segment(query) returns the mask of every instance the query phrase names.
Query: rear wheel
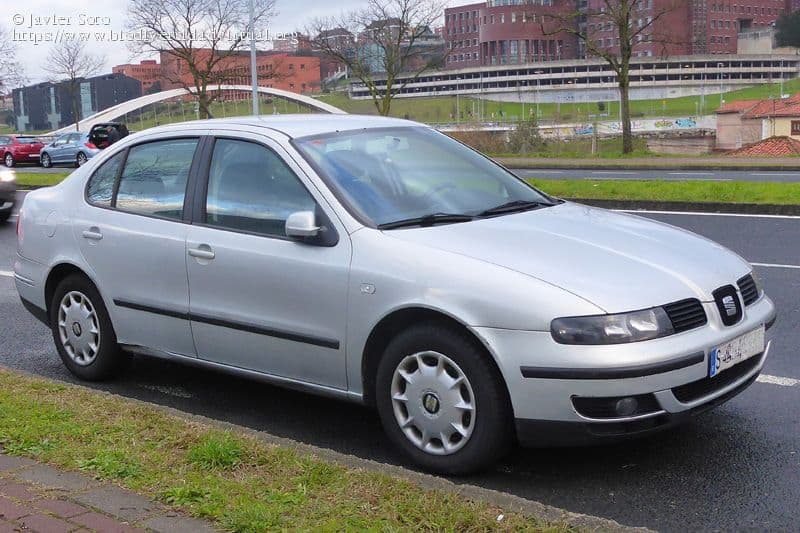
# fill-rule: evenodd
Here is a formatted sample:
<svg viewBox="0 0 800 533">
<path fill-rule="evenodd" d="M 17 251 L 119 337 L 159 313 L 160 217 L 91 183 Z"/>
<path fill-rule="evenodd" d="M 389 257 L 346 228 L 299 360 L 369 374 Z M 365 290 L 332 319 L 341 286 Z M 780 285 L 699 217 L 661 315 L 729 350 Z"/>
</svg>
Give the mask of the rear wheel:
<svg viewBox="0 0 800 533">
<path fill-rule="evenodd" d="M 6 167 L 13 167 L 15 163 L 13 156 L 11 153 L 7 153 L 4 157 L 4 162 Z"/>
<path fill-rule="evenodd" d="M 52 162 L 50 157 L 47 153 L 43 153 L 41 156 L 41 164 L 44 168 L 48 168 L 52 167 Z"/>
<path fill-rule="evenodd" d="M 86 163 L 88 159 L 87 160 L 87 156 L 82 152 L 79 152 L 76 157 L 76 166 L 79 167 Z"/>
<path fill-rule="evenodd" d="M 414 327 L 403 332 L 390 342 L 378 367 L 376 383 L 376 402 L 383 426 L 392 441 L 417 463 L 428 470 L 448 474 L 465 474 L 490 467 L 509 450 L 513 439 L 511 412 L 504 382 L 483 348 L 467 335 L 444 325 L 432 324 Z"/>
<path fill-rule="evenodd" d="M 92 283 L 83 276 L 74 273 L 61 281 L 56 288 L 50 307 L 50 322 L 54 340 L 60 356 L 65 365 L 74 375 L 83 380 L 96 381 L 111 378 L 120 372 L 131 357 L 120 350 L 109 316 L 101 297 Z"/>
</svg>

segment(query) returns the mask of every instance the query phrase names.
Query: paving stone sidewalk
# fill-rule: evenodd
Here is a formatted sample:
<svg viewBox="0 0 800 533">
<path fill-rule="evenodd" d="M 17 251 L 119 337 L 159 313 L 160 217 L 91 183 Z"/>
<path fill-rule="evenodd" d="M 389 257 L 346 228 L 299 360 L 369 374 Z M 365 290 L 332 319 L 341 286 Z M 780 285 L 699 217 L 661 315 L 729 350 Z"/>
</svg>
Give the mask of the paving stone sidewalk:
<svg viewBox="0 0 800 533">
<path fill-rule="evenodd" d="M 0 454 L 0 533 L 22 532 L 49 533 L 89 532 L 108 533 L 119 533 L 138 532 L 203 533 L 215 531 L 209 523 L 183 516 L 139 495 L 79 473 L 62 471 L 27 459 Z"/>
</svg>

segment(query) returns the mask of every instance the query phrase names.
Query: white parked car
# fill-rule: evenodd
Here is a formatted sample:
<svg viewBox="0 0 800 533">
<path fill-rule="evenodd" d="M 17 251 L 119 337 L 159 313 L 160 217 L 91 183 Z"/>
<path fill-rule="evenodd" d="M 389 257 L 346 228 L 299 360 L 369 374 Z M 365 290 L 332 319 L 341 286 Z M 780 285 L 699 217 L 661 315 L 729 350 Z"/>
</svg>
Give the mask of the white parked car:
<svg viewBox="0 0 800 533">
<path fill-rule="evenodd" d="M 463 473 L 490 466 L 516 441 L 530 445 L 603 442 L 666 428 L 733 397 L 756 379 L 769 352 L 765 334 L 776 312 L 744 259 L 705 238 L 658 222 L 565 202 L 540 192 L 482 155 L 423 125 L 396 119 L 339 115 L 291 116 L 201 121 L 160 127 L 127 137 L 89 161 L 58 186 L 28 193 L 21 210 L 14 279 L 25 307 L 51 327 L 58 352 L 67 368 L 83 380 L 100 380 L 119 374 L 132 354 L 164 357 L 375 406 L 391 440 L 421 466 L 437 472 Z"/>
</svg>

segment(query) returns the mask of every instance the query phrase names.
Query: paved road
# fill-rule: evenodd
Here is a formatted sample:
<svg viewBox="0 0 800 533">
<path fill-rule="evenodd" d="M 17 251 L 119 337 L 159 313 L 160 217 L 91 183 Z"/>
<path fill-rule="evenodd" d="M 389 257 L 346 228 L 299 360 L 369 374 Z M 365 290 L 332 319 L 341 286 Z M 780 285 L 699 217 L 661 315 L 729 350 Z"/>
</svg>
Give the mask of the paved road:
<svg viewBox="0 0 800 533">
<path fill-rule="evenodd" d="M 800 182 L 800 171 L 719 170 L 688 170 L 684 171 L 671 169 L 659 170 L 588 170 L 556 169 L 514 169 L 513 171 L 523 178 L 533 177 L 547 179 L 638 180 L 685 180 L 708 181 L 744 181 L 767 182 Z"/>
<path fill-rule="evenodd" d="M 776 379 L 784 385 L 759 382 L 727 404 L 685 426 L 653 438 L 611 446 L 572 449 L 518 450 L 492 472 L 462 480 L 576 511 L 611 518 L 624 524 L 645 526 L 664 531 L 796 531 L 800 515 L 797 504 L 800 500 L 800 385 L 790 379 Z M 125 379 L 97 386 L 97 388 L 225 420 L 362 457 L 387 462 L 405 464 L 383 436 L 377 416 L 369 409 L 166 362 L 137 358 Z M 654 218 L 692 229 L 724 243 L 751 261 L 767 264 L 800 265 L 800 219 L 782 218 L 649 214 Z M 48 330 L 27 314 L 19 303 L 10 277 L 0 275 L 0 364 L 67 381 L 74 381 L 59 362 Z M 797 351 L 800 340 L 800 268 L 758 267 L 767 290 L 779 306 L 779 321 L 772 331 L 775 341 L 764 373 L 779 378 L 800 379 Z M 0 228 L 0 271 L 11 269 L 14 246 L 13 223 Z"/>
</svg>

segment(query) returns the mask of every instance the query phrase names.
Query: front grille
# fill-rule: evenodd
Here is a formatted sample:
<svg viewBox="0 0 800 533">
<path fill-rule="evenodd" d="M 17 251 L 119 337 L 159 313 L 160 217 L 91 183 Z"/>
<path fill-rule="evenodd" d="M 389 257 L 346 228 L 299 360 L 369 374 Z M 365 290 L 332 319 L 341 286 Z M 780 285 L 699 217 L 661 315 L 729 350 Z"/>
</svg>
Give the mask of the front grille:
<svg viewBox="0 0 800 533">
<path fill-rule="evenodd" d="M 711 379 L 707 377 L 672 389 L 673 393 L 678 400 L 685 403 L 691 402 L 709 395 L 731 384 L 750 372 L 756 367 L 761 359 L 761 355 L 756 355 L 726 370 Z"/>
<path fill-rule="evenodd" d="M 663 307 L 672 323 L 675 333 L 679 333 L 703 326 L 707 323 L 707 317 L 704 309 L 700 301 L 696 299 L 688 299 L 665 305 Z"/>
<path fill-rule="evenodd" d="M 748 306 L 755 302 L 759 297 L 759 292 L 756 284 L 751 274 L 748 274 L 737 281 L 737 284 L 742 296 L 743 301 L 745 306 Z"/>
</svg>

